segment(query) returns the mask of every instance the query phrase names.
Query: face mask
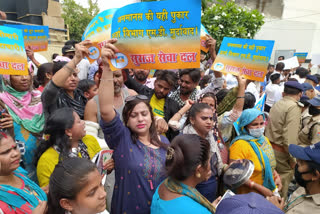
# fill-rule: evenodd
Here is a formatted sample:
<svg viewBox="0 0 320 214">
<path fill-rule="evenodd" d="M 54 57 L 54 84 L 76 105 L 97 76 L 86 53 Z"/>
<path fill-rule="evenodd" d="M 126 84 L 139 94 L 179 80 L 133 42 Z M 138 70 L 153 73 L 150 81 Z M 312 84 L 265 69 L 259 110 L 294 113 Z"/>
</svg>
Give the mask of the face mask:
<svg viewBox="0 0 320 214">
<path fill-rule="evenodd" d="M 298 171 L 298 166 L 296 163 L 295 170 L 295 174 L 294 172 L 295 179 L 300 186 L 305 188 L 308 183 L 312 181 L 313 180 L 304 180 L 302 177 L 303 174 L 311 173 L 310 171 L 304 172 L 302 173 Z"/>
<path fill-rule="evenodd" d="M 266 127 L 262 127 L 262 128 L 253 129 L 249 129 L 249 134 L 254 137 L 259 138 L 263 135 L 265 128 Z"/>
<path fill-rule="evenodd" d="M 320 113 L 320 109 L 317 108 L 317 107 L 310 105 L 309 108 L 309 114 L 313 116 L 319 115 Z"/>
</svg>

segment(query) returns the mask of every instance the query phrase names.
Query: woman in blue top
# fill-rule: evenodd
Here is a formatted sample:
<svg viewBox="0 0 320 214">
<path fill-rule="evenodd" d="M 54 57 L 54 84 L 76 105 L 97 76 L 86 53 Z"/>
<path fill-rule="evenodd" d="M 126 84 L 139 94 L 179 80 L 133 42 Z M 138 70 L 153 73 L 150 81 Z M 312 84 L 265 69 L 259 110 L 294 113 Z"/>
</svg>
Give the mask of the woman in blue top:
<svg viewBox="0 0 320 214">
<path fill-rule="evenodd" d="M 153 197 L 151 209 L 151 214 L 188 214 L 199 213 L 203 214 L 214 213 L 216 204 L 219 198 L 211 204 L 202 194 L 197 191 L 196 185 L 204 181 L 207 181 L 211 176 L 211 164 L 210 145 L 208 141 L 195 134 L 186 134 L 175 137 L 169 148 L 166 157 L 166 170 L 168 177 L 157 189 Z"/>
<path fill-rule="evenodd" d="M 8 132 L 0 130 L 0 213 L 13 214 L 41 214 L 45 213 L 46 205 L 47 198 L 45 192 L 36 184 L 32 181 L 26 176 L 27 172 L 20 167 L 21 155 L 19 150 L 12 136 Z"/>
<path fill-rule="evenodd" d="M 102 129 L 107 143 L 110 148 L 114 150 L 113 156 L 115 163 L 115 183 L 111 207 L 111 213 L 140 213 L 138 214 L 150 213 L 150 208 L 152 197 L 156 188 L 162 181 L 165 177 L 163 172 L 168 141 L 164 136 L 160 137 L 157 133 L 151 107 L 148 102 L 147 97 L 141 95 L 128 97 L 122 114 L 123 118 L 123 123 L 114 109 L 114 98 L 113 73 L 109 68 L 108 60 L 115 57 L 117 50 L 113 44 L 117 39 L 112 39 L 103 47 L 102 51 L 103 71 L 99 91 L 99 102 L 101 117 L 100 125 Z"/>
</svg>

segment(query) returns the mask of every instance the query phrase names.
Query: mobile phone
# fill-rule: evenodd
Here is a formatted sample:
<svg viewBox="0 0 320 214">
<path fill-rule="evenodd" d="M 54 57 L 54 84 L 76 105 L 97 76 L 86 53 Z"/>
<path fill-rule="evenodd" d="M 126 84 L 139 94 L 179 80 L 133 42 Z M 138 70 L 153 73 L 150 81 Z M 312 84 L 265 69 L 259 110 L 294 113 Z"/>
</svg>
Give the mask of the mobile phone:
<svg viewBox="0 0 320 214">
<path fill-rule="evenodd" d="M 227 190 L 217 205 L 216 208 L 218 207 L 221 201 L 227 198 L 231 197 L 235 195 L 236 194 L 231 191 L 231 190 Z"/>
</svg>

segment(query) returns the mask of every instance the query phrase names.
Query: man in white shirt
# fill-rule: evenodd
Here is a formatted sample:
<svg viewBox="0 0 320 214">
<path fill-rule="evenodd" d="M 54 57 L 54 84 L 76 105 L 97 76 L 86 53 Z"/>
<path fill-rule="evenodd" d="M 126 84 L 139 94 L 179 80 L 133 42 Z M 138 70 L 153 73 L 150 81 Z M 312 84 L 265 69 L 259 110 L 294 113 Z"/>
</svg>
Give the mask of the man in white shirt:
<svg viewBox="0 0 320 214">
<path fill-rule="evenodd" d="M 266 101 L 264 111 L 269 112 L 271 108 L 273 105 L 274 104 L 282 98 L 283 87 L 280 86 L 280 74 L 278 73 L 274 73 L 270 76 L 271 84 L 266 85 L 266 92 L 265 90 L 266 96 Z"/>
</svg>

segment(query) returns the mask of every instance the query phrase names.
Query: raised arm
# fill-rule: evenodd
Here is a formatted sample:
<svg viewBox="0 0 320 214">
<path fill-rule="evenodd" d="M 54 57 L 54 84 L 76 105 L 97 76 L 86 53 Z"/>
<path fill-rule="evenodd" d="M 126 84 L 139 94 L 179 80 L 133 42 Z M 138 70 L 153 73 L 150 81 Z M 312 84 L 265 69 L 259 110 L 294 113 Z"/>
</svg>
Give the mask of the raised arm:
<svg viewBox="0 0 320 214">
<path fill-rule="evenodd" d="M 245 98 L 244 99 L 245 93 L 246 84 L 246 80 L 245 78 L 241 76 L 237 76 L 238 83 L 239 87 L 238 91 L 237 98 L 236 102 L 232 110 L 232 111 L 241 112 L 243 111 L 244 102 Z"/>
<path fill-rule="evenodd" d="M 29 56 L 29 59 L 37 66 L 35 67 L 39 67 L 41 64 L 36 60 L 34 56 L 34 51 L 30 48 L 32 47 L 28 46 L 24 49 L 26 49 L 26 54 L 28 58 Z"/>
<path fill-rule="evenodd" d="M 69 62 L 52 77 L 52 80 L 55 85 L 59 87 L 63 87 L 68 77 L 72 75 L 75 70 L 77 65 L 83 58 L 89 54 L 88 46 L 89 48 L 91 44 L 92 43 L 88 40 L 85 40 L 80 43 L 75 45 L 75 49 L 76 49 L 74 58 Z"/>
<path fill-rule="evenodd" d="M 211 37 L 210 35 L 206 35 L 207 37 L 207 39 L 206 44 L 209 49 L 210 54 L 211 56 L 212 62 L 214 62 L 217 55 L 216 52 L 215 47 L 216 49 L 216 40 Z"/>
<path fill-rule="evenodd" d="M 114 110 L 114 90 L 113 73 L 110 68 L 109 64 L 109 60 L 116 57 L 115 53 L 119 51 L 118 50 L 113 44 L 115 44 L 117 40 L 115 39 L 110 39 L 102 49 L 101 53 L 101 57 L 103 65 L 103 71 L 100 82 L 101 81 L 99 89 L 99 101 L 101 117 L 103 121 L 107 123 L 113 120 L 116 115 L 115 111 Z"/>
</svg>

